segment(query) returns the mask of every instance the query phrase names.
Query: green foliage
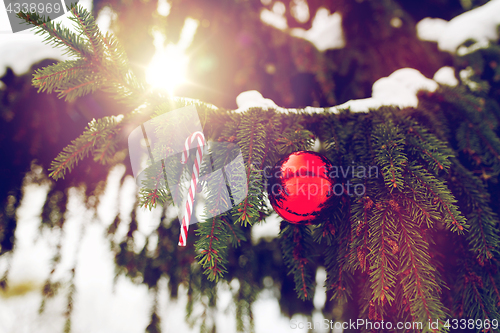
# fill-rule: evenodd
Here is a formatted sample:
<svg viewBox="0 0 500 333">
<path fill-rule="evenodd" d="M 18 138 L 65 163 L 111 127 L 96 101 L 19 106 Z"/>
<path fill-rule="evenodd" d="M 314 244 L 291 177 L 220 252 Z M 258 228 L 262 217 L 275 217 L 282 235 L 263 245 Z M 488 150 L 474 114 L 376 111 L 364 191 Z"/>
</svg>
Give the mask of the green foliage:
<svg viewBox="0 0 500 333">
<path fill-rule="evenodd" d="M 229 231 L 226 224 L 224 222 L 224 217 L 214 217 L 207 221 L 199 224 L 196 235 L 200 237 L 196 244 L 196 249 L 199 253 L 197 257 L 199 261 L 200 265 L 202 265 L 209 280 L 213 281 L 213 280 L 217 281 L 227 272 L 226 268 L 227 258 L 227 245 L 229 241 Z"/>
<path fill-rule="evenodd" d="M 346 304 L 352 297 L 353 291 L 356 287 L 355 283 L 353 265 L 349 262 L 351 249 L 350 236 L 350 222 L 346 214 L 347 209 L 342 202 L 333 210 L 331 218 L 323 222 L 314 231 L 316 235 L 315 240 L 321 243 L 326 240 L 324 251 L 325 265 L 327 276 L 325 283 L 326 289 L 332 291 L 331 299 L 339 304 Z M 367 262 L 361 258 L 360 262 L 362 265 Z M 358 262 L 356 257 L 356 263 Z"/>
<path fill-rule="evenodd" d="M 408 142 L 410 146 L 413 159 L 414 160 L 418 158 L 423 159 L 428 166 L 430 171 L 437 175 L 442 171 L 447 172 L 451 164 L 450 158 L 455 156 L 454 152 L 446 145 L 446 143 L 440 140 L 426 129 L 416 123 L 408 124 L 407 131 L 412 135 L 407 137 Z"/>
<path fill-rule="evenodd" d="M 90 122 L 84 132 L 60 153 L 54 160 L 51 166 L 49 176 L 55 179 L 64 178 L 67 171 L 71 171 L 77 164 L 79 160 L 81 160 L 91 154 L 94 158 L 94 160 L 103 164 L 109 163 L 116 148 L 116 134 L 120 132 L 122 128 L 121 122 L 123 117 L 116 117 L 106 117 L 96 120 Z"/>
<path fill-rule="evenodd" d="M 68 60 L 39 70 L 34 74 L 33 85 L 41 91 L 58 92 L 60 98 L 64 97 L 68 101 L 73 101 L 77 98 L 102 89 L 109 92 L 115 96 L 117 100 L 127 103 L 133 103 L 133 97 L 137 94 L 144 94 L 144 89 L 142 85 L 128 67 L 128 62 L 121 46 L 114 36 L 110 34 L 102 35 L 92 15 L 80 6 L 71 7 L 71 19 L 75 24 L 77 31 L 73 32 L 58 23 L 54 23 L 34 13 L 19 13 L 20 17 L 36 27 L 36 34 L 45 35 L 45 43 L 65 49 L 65 53 L 77 58 L 76 60 Z"/>
<path fill-rule="evenodd" d="M 500 300 L 499 262 L 498 177 L 500 170 L 499 107 L 496 93 L 487 89 L 472 90 L 471 86 L 441 87 L 434 92 L 419 92 L 419 105 L 415 108 L 384 107 L 365 113 L 353 113 L 348 110 L 311 115 L 304 110 L 292 110 L 288 113 L 252 108 L 242 113 L 219 109 L 203 102 L 184 99 L 175 100 L 160 94 L 145 94 L 143 86 L 131 73 L 123 51 L 114 36 L 100 34 L 92 17 L 83 9 L 76 7 L 71 10 L 80 33 L 74 34 L 59 25 L 44 21 L 38 17 L 25 17 L 47 36 L 47 42 L 64 49 L 78 59 L 52 65 L 36 73 L 32 83 L 41 91 L 56 92 L 70 100 L 102 88 L 137 108 L 122 119 L 112 116 L 92 121 L 81 135 L 53 161 L 50 176 L 55 179 L 64 177 L 80 160 L 89 155 L 102 164 L 112 164 L 119 149 L 120 134 L 125 124 L 138 126 L 140 122 L 186 105 L 197 106 L 207 140 L 226 144 L 228 149 L 210 151 L 210 164 L 221 167 L 235 158 L 231 152 L 241 150 L 244 162 L 241 172 L 228 175 L 220 173 L 215 186 L 206 190 L 205 220 L 197 224 L 195 246 L 180 251 L 173 244 L 177 235 L 171 226 L 158 226 L 158 251 L 154 254 L 148 253 L 145 245 L 138 255 L 133 254 L 133 236 L 138 223 L 132 218 L 126 240 L 113 245 L 120 272 L 134 278 L 141 278 L 152 289 L 163 274 L 171 278 L 174 291 L 182 282 L 188 289 L 188 317 L 195 323 L 194 303 L 203 303 L 205 311 L 200 318 L 202 330 L 209 330 L 207 309 L 215 307 L 217 286 L 235 274 L 232 270 L 244 269 L 250 250 L 251 227 L 269 215 L 266 200 L 264 171 L 285 155 L 298 150 L 311 149 L 314 139 L 319 138 L 321 150 L 338 167 L 353 168 L 334 179 L 345 191 L 353 184 L 365 189 L 361 195 L 344 191 L 316 226 L 282 224 L 279 239 L 284 264 L 293 278 L 297 295 L 303 300 L 311 299 L 314 293 L 316 265 L 323 265 L 327 273 L 325 284 L 333 302 L 343 307 L 359 302 L 360 318 L 375 320 L 441 322 L 438 331 L 445 331 L 443 324 L 448 318 L 498 319 Z M 147 168 L 139 203 L 149 209 L 159 204 L 168 209 L 172 206 L 172 191 L 164 181 L 166 173 L 175 178 L 182 170 L 167 161 Z M 256 297 L 255 285 L 238 276 L 239 288 L 235 299 L 238 317 L 247 316 L 248 322 L 238 318 L 237 330 L 253 330 L 251 304 Z M 243 180 L 248 186 L 245 199 L 227 211 L 230 204 L 222 194 L 229 180 L 232 184 Z M 158 121 L 156 128 L 165 140 L 155 148 L 155 154 L 166 154 L 170 140 L 184 140 L 171 136 Z M 158 331 L 159 319 L 154 311 L 148 331 Z M 440 255 L 452 251 L 458 262 L 450 262 Z M 228 199 L 233 200 L 245 189 L 238 189 Z M 109 228 L 110 235 L 118 228 L 118 221 Z M 478 74 L 484 74 L 486 64 L 480 64 Z M 494 47 L 489 50 L 499 59 L 498 49 Z M 273 272 L 262 272 L 263 276 L 271 276 Z M 202 270 L 208 279 L 200 279 Z M 216 211 L 226 212 L 213 217 Z M 176 263 L 186 268 L 175 268 Z M 206 161 L 203 170 L 209 167 Z"/>
<path fill-rule="evenodd" d="M 314 288 L 315 284 L 314 277 L 314 271 L 311 270 L 311 265 L 313 250 L 313 239 L 309 227 L 305 226 L 297 226 L 282 222 L 280 234 L 281 242 L 281 246 L 283 254 L 283 259 L 289 270 L 289 274 L 293 274 L 295 285 L 295 289 L 299 297 L 303 300 L 312 298 L 314 294 Z"/>
<path fill-rule="evenodd" d="M 404 150 L 404 137 L 400 132 L 398 127 L 393 124 L 392 120 L 388 119 L 386 123 L 378 125 L 374 128 L 373 134 L 374 148 L 377 153 L 374 161 L 382 168 L 382 172 L 384 176 L 386 186 L 390 189 L 391 193 L 394 189 L 403 188 L 403 168 L 407 163 L 407 157 L 403 150 Z"/>
<path fill-rule="evenodd" d="M 467 236 L 470 246 L 471 251 L 474 252 L 479 263 L 483 264 L 498 256 L 498 244 L 500 244 L 500 237 L 497 231 L 499 220 L 497 214 L 493 211 L 489 205 L 491 198 L 483 183 L 469 171 L 462 166 L 455 158 L 453 161 L 455 168 L 455 180 L 458 178 L 466 180 L 462 182 L 454 181 L 453 186 L 458 194 L 466 204 L 464 210 L 467 220 L 470 225 L 469 232 Z"/>
<path fill-rule="evenodd" d="M 427 195 L 428 199 L 432 199 L 432 203 L 442 215 L 443 221 L 453 231 L 461 233 L 467 226 L 465 218 L 462 215 L 455 204 L 456 201 L 451 192 L 443 182 L 433 176 L 420 166 L 416 165 L 412 163 L 407 170 L 413 182 L 412 187 L 418 191 L 421 191 L 421 195 Z"/>
</svg>

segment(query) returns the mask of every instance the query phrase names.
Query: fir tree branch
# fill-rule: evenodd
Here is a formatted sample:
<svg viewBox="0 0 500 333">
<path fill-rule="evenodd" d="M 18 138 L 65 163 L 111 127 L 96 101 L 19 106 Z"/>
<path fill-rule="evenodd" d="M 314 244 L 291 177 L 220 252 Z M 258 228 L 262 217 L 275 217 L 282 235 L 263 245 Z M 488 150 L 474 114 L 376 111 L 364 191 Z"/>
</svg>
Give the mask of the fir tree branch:
<svg viewBox="0 0 500 333">
<path fill-rule="evenodd" d="M 35 34 L 41 35 L 44 34 L 49 35 L 45 38 L 44 42 L 55 47 L 61 47 L 66 49 L 66 54 L 77 56 L 85 54 L 85 49 L 81 43 L 81 39 L 67 28 L 63 28 L 60 23 L 54 23 L 48 19 L 40 16 L 36 13 L 27 13 L 19 12 L 19 17 L 37 28 Z"/>
<path fill-rule="evenodd" d="M 372 296 L 371 300 L 378 305 L 384 305 L 388 302 L 390 305 L 395 299 L 394 288 L 396 280 L 396 272 L 397 266 L 395 254 L 388 241 L 394 241 L 397 236 L 395 228 L 395 223 L 393 215 L 390 209 L 384 203 L 377 203 L 372 217 L 369 223 L 370 236 L 369 244 L 370 250 L 368 257 L 370 264 L 370 283 L 372 291 Z"/>
<path fill-rule="evenodd" d="M 76 6 L 71 9 L 71 13 L 73 14 L 72 20 L 77 23 L 78 29 L 86 36 L 89 43 L 91 45 L 93 57 L 99 62 L 103 54 L 103 48 L 102 41 L 103 37 L 100 32 L 97 25 L 92 16 L 92 15 L 81 7 Z"/>
<path fill-rule="evenodd" d="M 404 150 L 404 137 L 400 132 L 398 127 L 389 119 L 384 123 L 376 126 L 372 135 L 373 139 L 373 144 L 376 156 L 375 161 L 381 168 L 383 173 L 386 185 L 389 188 L 390 192 L 397 188 L 401 190 L 403 187 L 403 166 L 407 164 L 408 160 Z"/>
<path fill-rule="evenodd" d="M 123 50 L 117 41 L 109 35 L 103 37 L 92 15 L 80 6 L 76 6 L 71 9 L 71 19 L 76 23 L 80 34 L 76 34 L 63 27 L 58 23 L 47 22 L 35 13 L 21 15 L 27 22 L 38 27 L 37 34 L 43 34 L 47 35 L 45 42 L 52 45 L 65 48 L 67 53 L 77 57 L 76 61 L 62 62 L 36 72 L 33 85 L 41 90 L 58 91 L 60 98 L 64 97 L 69 101 L 102 88 L 115 95 L 122 102 L 132 104 L 136 103 L 141 104 L 145 98 L 144 89 L 130 70 Z M 65 72 L 73 75 L 58 79 L 50 74 L 56 72 Z M 73 64 L 73 69 L 67 67 Z"/>
<path fill-rule="evenodd" d="M 353 270 L 348 261 L 349 257 L 349 251 L 351 243 L 350 239 L 350 226 L 339 226 L 339 231 L 336 235 L 337 245 L 332 245 L 326 248 L 324 252 L 325 266 L 327 273 L 326 286 L 327 290 L 332 290 L 333 292 L 331 299 L 336 301 L 340 304 L 344 304 L 347 303 L 349 299 L 352 299 L 352 291 L 354 279 Z M 342 221 L 348 221 L 348 219 L 343 219 Z"/>
<path fill-rule="evenodd" d="M 425 239 L 422 236 L 419 228 L 416 228 L 411 217 L 407 215 L 395 201 L 391 207 L 399 222 L 399 249 L 398 247 L 400 265 L 399 270 L 403 292 L 410 306 L 412 315 L 416 321 L 427 322 L 438 319 L 442 322 L 445 318 L 444 307 L 439 299 L 441 287 L 436 283 L 436 270 L 430 261 L 429 246 Z"/>
<path fill-rule="evenodd" d="M 226 271 L 227 255 L 227 245 L 228 238 L 227 231 L 224 227 L 224 222 L 221 217 L 213 217 L 208 221 L 203 223 L 199 223 L 196 233 L 199 237 L 195 245 L 196 251 L 200 253 L 196 256 L 201 266 L 205 269 L 204 273 L 210 281 L 218 281 Z"/>
<path fill-rule="evenodd" d="M 494 256 L 499 254 L 498 249 L 500 245 L 500 237 L 496 229 L 499 222 L 498 216 L 492 210 L 490 206 L 490 196 L 484 184 L 468 170 L 461 165 L 459 161 L 453 158 L 453 176 L 455 180 L 450 182 L 453 187 L 465 204 L 467 222 L 470 226 L 467 238 L 473 252 L 475 252 L 480 263 L 484 263 L 490 261 Z"/>
<path fill-rule="evenodd" d="M 241 243 L 241 241 L 246 241 L 246 238 L 243 232 L 238 226 L 238 225 L 231 223 L 226 219 L 228 218 L 224 217 L 222 219 L 226 226 L 230 231 L 231 241 L 233 247 L 239 247 Z"/>
<path fill-rule="evenodd" d="M 357 198 L 352 206 L 351 238 L 352 238 L 349 262 L 350 266 L 353 270 L 361 269 L 361 272 L 365 272 L 370 266 L 367 256 L 370 251 L 368 244 L 369 221 L 372 214 L 371 210 L 374 208 L 374 204 L 370 197 L 366 195 L 367 196 Z M 366 187 L 366 180 L 365 185 Z"/>
<path fill-rule="evenodd" d="M 312 256 L 312 239 L 310 231 L 307 226 L 296 226 L 282 221 L 280 235 L 280 240 L 284 261 L 288 268 L 289 274 L 293 274 L 295 283 L 295 289 L 298 295 L 302 300 L 311 299 L 314 293 L 314 276 L 311 271 L 310 267 Z"/>
<path fill-rule="evenodd" d="M 247 170 L 247 176 L 248 192 L 246 198 L 237 206 L 233 210 L 233 215 L 235 218 L 235 223 L 239 223 L 245 225 L 249 224 L 251 225 L 260 219 L 260 214 L 258 213 L 263 205 L 263 191 L 262 172 L 254 167 L 262 164 L 264 155 L 265 148 L 264 144 L 266 135 L 264 127 L 260 122 L 261 118 L 257 109 L 250 109 L 245 117 L 241 121 L 237 134 L 237 139 L 242 152 Z"/>
<path fill-rule="evenodd" d="M 278 153 L 282 156 L 287 155 L 293 152 L 300 150 L 309 150 L 312 145 L 314 136 L 311 132 L 301 129 L 292 129 L 284 132 L 280 138 L 275 141 L 276 149 Z"/>
<path fill-rule="evenodd" d="M 275 142 L 279 139 L 280 124 L 281 126 L 280 118 L 278 114 L 269 112 L 270 114 L 268 118 L 264 124 L 266 136 L 264 144 L 264 152 L 263 156 L 262 161 L 259 168 L 263 171 L 266 165 L 272 165 L 272 161 L 274 163 L 277 156 L 276 151 L 278 150 L 275 146 Z"/>
<path fill-rule="evenodd" d="M 90 153 L 93 153 L 97 146 L 106 144 L 108 137 L 111 133 L 116 134 L 121 128 L 119 125 L 122 118 L 114 117 L 105 117 L 98 120 L 91 121 L 83 133 L 69 145 L 54 159 L 49 170 L 52 172 L 48 175 L 56 180 L 65 176 L 66 172 L 71 170 L 81 160 Z"/>
<path fill-rule="evenodd" d="M 461 214 L 458 209 L 454 204 L 456 200 L 444 183 L 434 177 L 424 169 L 413 163 L 405 169 L 412 178 L 416 180 L 416 184 L 425 190 L 424 197 L 426 193 L 431 196 L 434 204 L 439 204 L 442 212 L 444 213 L 445 221 L 452 231 L 462 233 L 464 228 L 468 228 L 465 218 Z"/>
<path fill-rule="evenodd" d="M 488 284 L 487 289 L 492 290 L 494 295 L 493 299 L 494 298 L 496 298 L 497 302 L 495 306 L 500 307 L 500 294 L 498 284 L 496 280 L 495 282 L 495 278 L 491 272 L 490 270 L 487 275 L 488 275 Z"/>
<path fill-rule="evenodd" d="M 443 170 L 447 172 L 451 164 L 449 159 L 454 156 L 454 152 L 443 142 L 424 128 L 418 125 L 414 124 L 409 126 L 408 131 L 409 134 L 406 141 L 419 152 L 421 157 L 427 162 L 430 169 L 436 174 L 441 170 Z"/>
<path fill-rule="evenodd" d="M 429 198 L 416 188 L 412 186 L 407 186 L 401 194 L 396 196 L 397 200 L 402 203 L 402 205 L 406 211 L 417 224 L 420 228 L 425 221 L 426 228 L 430 229 L 441 220 L 441 215 L 433 202 L 433 198 Z M 407 183 L 410 184 L 412 180 L 408 180 Z"/>
<path fill-rule="evenodd" d="M 460 275 L 457 283 L 459 286 L 456 291 L 455 301 L 456 299 L 455 312 L 459 318 L 464 318 L 476 320 L 478 319 L 491 321 L 491 320 L 500 318 L 500 314 L 498 311 L 496 304 L 492 303 L 493 299 L 490 297 L 482 278 L 473 272 L 468 258 L 464 258 L 464 266 Z M 491 332 L 500 332 L 500 328 L 495 329 L 491 328 Z"/>
<path fill-rule="evenodd" d="M 346 126 L 340 122 L 337 116 L 333 115 L 329 115 L 328 119 L 323 123 L 324 130 L 330 132 L 329 138 L 326 142 L 326 146 L 327 150 L 330 154 L 330 156 L 334 163 L 339 164 L 343 164 L 343 160 L 346 153 L 347 140 L 345 132 L 343 127 Z"/>
</svg>

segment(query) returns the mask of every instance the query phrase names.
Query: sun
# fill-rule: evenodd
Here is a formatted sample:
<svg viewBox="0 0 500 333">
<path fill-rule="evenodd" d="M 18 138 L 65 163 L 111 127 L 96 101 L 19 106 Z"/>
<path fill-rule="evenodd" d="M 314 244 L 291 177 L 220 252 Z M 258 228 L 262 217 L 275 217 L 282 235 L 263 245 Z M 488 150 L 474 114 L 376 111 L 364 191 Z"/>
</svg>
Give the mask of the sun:
<svg viewBox="0 0 500 333">
<path fill-rule="evenodd" d="M 177 44 L 170 43 L 165 46 L 165 36 L 159 32 L 154 32 L 154 43 L 156 51 L 149 65 L 146 70 L 146 81 L 150 84 L 152 88 L 165 90 L 172 95 L 178 87 L 188 82 L 187 76 L 190 57 L 186 54 L 186 50 L 191 44 L 197 29 L 199 22 L 191 18 L 187 18 L 182 29 L 179 41 Z"/>
<path fill-rule="evenodd" d="M 146 81 L 154 88 L 163 89 L 167 91 L 171 94 L 173 94 L 176 88 L 187 82 L 187 70 L 189 62 L 189 58 L 178 45 L 169 44 L 165 49 L 156 52 L 151 61 L 151 62 L 146 71 Z"/>
</svg>

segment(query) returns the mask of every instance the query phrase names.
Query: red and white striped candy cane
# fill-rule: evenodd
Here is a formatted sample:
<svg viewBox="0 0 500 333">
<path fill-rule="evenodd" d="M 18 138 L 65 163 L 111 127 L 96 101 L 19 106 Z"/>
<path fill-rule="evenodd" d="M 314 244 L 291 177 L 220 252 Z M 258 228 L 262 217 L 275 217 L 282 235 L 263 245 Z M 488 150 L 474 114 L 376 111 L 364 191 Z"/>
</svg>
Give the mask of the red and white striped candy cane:
<svg viewBox="0 0 500 333">
<path fill-rule="evenodd" d="M 186 140 L 184 150 L 181 159 L 181 163 L 187 163 L 190 148 L 193 142 L 197 141 L 197 147 L 196 156 L 192 172 L 188 195 L 184 209 L 184 214 L 181 226 L 181 229 L 178 246 L 186 246 L 186 243 L 189 225 L 194 205 L 194 199 L 199 178 L 200 170 L 203 157 L 203 147 L 205 144 L 205 138 L 202 132 L 198 131 L 189 136 Z"/>
</svg>

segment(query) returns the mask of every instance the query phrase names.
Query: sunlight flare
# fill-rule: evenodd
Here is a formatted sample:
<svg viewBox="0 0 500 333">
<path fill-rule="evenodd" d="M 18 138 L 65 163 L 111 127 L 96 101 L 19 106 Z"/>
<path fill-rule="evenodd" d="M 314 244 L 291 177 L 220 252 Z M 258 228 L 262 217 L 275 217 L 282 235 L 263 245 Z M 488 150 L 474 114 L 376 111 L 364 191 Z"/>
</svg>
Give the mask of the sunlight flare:
<svg viewBox="0 0 500 333">
<path fill-rule="evenodd" d="M 165 46 L 165 36 L 159 31 L 154 32 L 154 43 L 156 51 L 146 71 L 146 81 L 154 88 L 166 90 L 171 95 L 176 91 L 174 90 L 183 84 L 187 83 L 187 76 L 189 61 L 189 57 L 186 53 L 187 48 L 191 45 L 199 23 L 196 19 L 187 18 L 184 24 L 179 40 L 177 44 L 170 43 Z"/>
</svg>

